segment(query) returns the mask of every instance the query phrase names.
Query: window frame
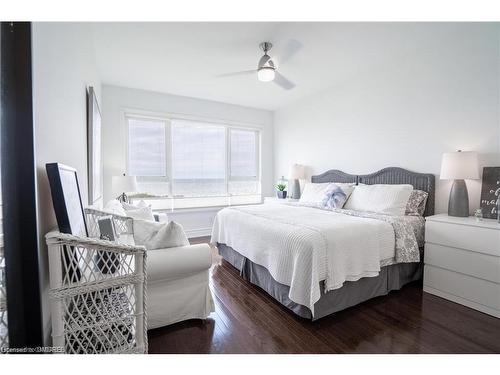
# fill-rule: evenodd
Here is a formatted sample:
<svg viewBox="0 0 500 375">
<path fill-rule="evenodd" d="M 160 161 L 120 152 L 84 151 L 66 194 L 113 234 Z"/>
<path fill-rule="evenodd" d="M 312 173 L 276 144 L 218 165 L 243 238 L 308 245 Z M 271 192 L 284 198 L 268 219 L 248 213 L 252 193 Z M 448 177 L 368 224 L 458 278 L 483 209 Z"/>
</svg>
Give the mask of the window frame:
<svg viewBox="0 0 500 375">
<path fill-rule="evenodd" d="M 147 178 L 153 181 L 155 179 L 162 179 L 167 178 L 167 182 L 171 181 L 170 180 L 169 169 L 169 150 L 170 146 L 167 141 L 168 141 L 169 137 L 170 126 L 167 125 L 167 121 L 161 118 L 149 116 L 132 116 L 126 113 L 125 117 L 126 131 L 126 171 L 127 175 L 131 175 L 130 172 L 130 125 L 129 120 L 134 119 L 143 121 L 158 122 L 163 122 L 165 127 L 165 157 L 166 161 L 165 170 L 165 176 L 139 176 L 142 178 Z"/>
<path fill-rule="evenodd" d="M 163 122 L 165 127 L 166 169 L 166 176 L 162 177 L 152 176 L 137 176 L 138 180 L 147 179 L 150 181 L 166 181 L 168 184 L 168 196 L 154 196 L 151 198 L 160 199 L 162 198 L 167 199 L 214 198 L 214 196 L 196 197 L 177 197 L 173 195 L 172 156 L 172 120 L 186 120 L 219 127 L 224 127 L 225 131 L 225 195 L 216 197 L 224 197 L 239 196 L 244 197 L 257 196 L 262 197 L 262 167 L 261 169 L 262 132 L 263 126 L 259 124 L 244 123 L 225 120 L 180 114 L 170 113 L 162 113 L 132 109 L 123 109 L 122 112 L 126 137 L 126 173 L 129 174 L 130 151 L 129 146 L 129 119 L 157 121 Z M 256 141 L 255 163 L 256 169 L 256 176 L 252 178 L 246 177 L 235 177 L 231 178 L 231 129 L 238 130 L 250 131 L 255 133 Z M 229 194 L 229 185 L 230 181 L 254 181 L 258 182 L 258 191 L 254 194 Z"/>
<path fill-rule="evenodd" d="M 224 137 L 225 145 L 224 143 L 225 151 L 224 156 L 225 160 L 224 163 L 225 167 L 224 174 L 224 183 L 226 194 L 220 195 L 210 195 L 198 197 L 196 196 L 186 196 L 178 194 L 174 195 L 173 190 L 174 183 L 173 172 L 172 175 L 171 183 L 170 185 L 172 198 L 182 199 L 186 199 L 193 198 L 191 199 L 210 198 L 223 198 L 229 196 L 228 191 L 228 178 L 227 167 L 228 163 L 227 144 L 227 137 L 228 127 L 224 125 L 212 122 L 209 123 L 205 121 L 193 120 L 188 120 L 184 118 L 172 118 L 169 125 L 170 129 L 170 139 L 169 139 L 172 153 L 173 149 L 172 126 L 172 120 L 181 120 L 192 121 L 207 124 L 207 125 L 224 129 Z M 173 155 L 174 154 L 170 153 L 170 165 L 172 165 Z M 171 170 L 173 171 L 173 167 Z"/>
<path fill-rule="evenodd" d="M 260 133 L 259 131 L 253 130 L 230 127 L 226 128 L 226 141 L 227 143 L 226 148 L 227 154 L 226 158 L 227 162 L 227 177 L 228 181 L 260 181 Z M 231 130 L 242 130 L 246 131 L 253 132 L 255 137 L 256 142 L 255 147 L 255 157 L 256 177 L 236 176 L 232 177 L 231 174 Z"/>
</svg>

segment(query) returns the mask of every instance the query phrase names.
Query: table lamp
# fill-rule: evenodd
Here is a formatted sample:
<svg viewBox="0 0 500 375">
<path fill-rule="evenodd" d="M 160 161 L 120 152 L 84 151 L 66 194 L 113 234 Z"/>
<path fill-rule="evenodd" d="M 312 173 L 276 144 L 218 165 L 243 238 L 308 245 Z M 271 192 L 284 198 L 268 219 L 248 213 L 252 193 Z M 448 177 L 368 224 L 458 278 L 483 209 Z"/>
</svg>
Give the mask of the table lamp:
<svg viewBox="0 0 500 375">
<path fill-rule="evenodd" d="M 112 188 L 113 194 L 118 198 L 115 198 L 121 202 L 130 202 L 126 194 L 126 193 L 133 192 L 137 192 L 138 190 L 137 181 L 135 176 L 127 176 L 124 174 L 121 176 L 112 176 Z"/>
<path fill-rule="evenodd" d="M 449 179 L 454 180 L 449 197 L 448 216 L 465 217 L 469 216 L 469 200 L 467 187 L 464 179 L 478 179 L 479 175 L 478 160 L 477 153 L 472 151 L 464 152 L 460 150 L 456 152 L 444 153 L 442 157 L 440 179 Z"/>
<path fill-rule="evenodd" d="M 292 193 L 291 198 L 294 199 L 299 199 L 300 197 L 300 179 L 304 179 L 305 177 L 305 168 L 303 165 L 297 164 L 293 164 L 290 170 L 290 175 L 289 177 L 292 182 L 291 195 Z"/>
</svg>

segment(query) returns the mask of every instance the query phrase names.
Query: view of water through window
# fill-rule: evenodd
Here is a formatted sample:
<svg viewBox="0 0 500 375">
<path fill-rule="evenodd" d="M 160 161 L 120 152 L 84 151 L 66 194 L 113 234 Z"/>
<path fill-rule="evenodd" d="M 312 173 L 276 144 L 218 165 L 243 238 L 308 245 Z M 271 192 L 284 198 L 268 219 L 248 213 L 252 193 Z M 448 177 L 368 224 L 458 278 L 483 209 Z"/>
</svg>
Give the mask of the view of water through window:
<svg viewBox="0 0 500 375">
<path fill-rule="evenodd" d="M 189 197 L 208 197 L 234 195 L 251 195 L 260 193 L 260 183 L 258 179 L 258 132 L 253 130 L 235 129 L 220 125 L 180 119 L 166 120 L 156 120 L 131 117 L 128 121 L 129 129 L 128 174 L 137 176 L 140 192 L 160 196 Z"/>
</svg>

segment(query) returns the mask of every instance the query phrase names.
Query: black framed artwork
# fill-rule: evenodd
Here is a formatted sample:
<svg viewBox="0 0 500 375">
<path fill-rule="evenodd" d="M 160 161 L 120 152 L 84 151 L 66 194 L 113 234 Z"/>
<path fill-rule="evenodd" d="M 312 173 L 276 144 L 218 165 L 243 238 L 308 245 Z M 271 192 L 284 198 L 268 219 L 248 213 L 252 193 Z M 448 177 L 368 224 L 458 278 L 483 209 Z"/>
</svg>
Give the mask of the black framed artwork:
<svg viewBox="0 0 500 375">
<path fill-rule="evenodd" d="M 49 181 L 54 209 L 60 233 L 65 233 L 87 237 L 88 234 L 78 180 L 77 173 L 74 168 L 58 163 L 47 163 L 46 168 Z"/>
<path fill-rule="evenodd" d="M 95 91 L 93 87 L 89 87 L 87 93 L 87 135 L 88 139 L 87 143 L 88 173 L 88 204 L 93 205 L 97 203 L 102 199 L 103 183 L 102 178 L 103 174 L 103 170 L 101 154 L 101 115 Z"/>
<path fill-rule="evenodd" d="M 481 194 L 480 206 L 482 210 L 484 218 L 497 219 L 498 217 L 498 209 L 500 194 L 500 167 L 483 167 L 482 183 Z"/>
<path fill-rule="evenodd" d="M 56 218 L 60 232 L 80 236 L 87 237 L 88 234 L 78 181 L 77 173 L 74 168 L 58 163 L 47 163 L 46 167 L 51 193 Z M 77 282 L 81 277 L 81 271 L 79 267 L 78 252 L 71 246 L 70 250 L 64 251 L 64 256 L 66 264 L 74 264 L 68 270 L 70 279 Z"/>
</svg>

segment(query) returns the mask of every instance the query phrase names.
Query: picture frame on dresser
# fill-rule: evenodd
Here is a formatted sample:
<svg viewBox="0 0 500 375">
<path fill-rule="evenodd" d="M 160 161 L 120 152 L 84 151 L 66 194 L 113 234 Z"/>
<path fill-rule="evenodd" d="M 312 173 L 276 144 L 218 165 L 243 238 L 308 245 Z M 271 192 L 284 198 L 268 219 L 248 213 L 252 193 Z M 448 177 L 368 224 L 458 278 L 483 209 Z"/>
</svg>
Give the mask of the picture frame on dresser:
<svg viewBox="0 0 500 375">
<path fill-rule="evenodd" d="M 500 167 L 484 167 L 483 170 L 481 192 L 480 205 L 482 212 L 484 218 L 495 219 L 500 222 L 500 214 L 499 210 L 500 198 Z"/>
</svg>

